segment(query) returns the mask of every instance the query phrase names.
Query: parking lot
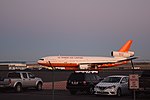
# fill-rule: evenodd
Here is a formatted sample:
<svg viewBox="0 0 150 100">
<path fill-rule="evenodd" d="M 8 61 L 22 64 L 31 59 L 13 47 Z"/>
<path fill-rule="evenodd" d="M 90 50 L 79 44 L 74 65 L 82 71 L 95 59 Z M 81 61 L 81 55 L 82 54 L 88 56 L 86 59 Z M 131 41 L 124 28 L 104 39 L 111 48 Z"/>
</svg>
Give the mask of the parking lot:
<svg viewBox="0 0 150 100">
<path fill-rule="evenodd" d="M 132 94 L 126 95 L 120 97 L 114 96 L 101 96 L 89 95 L 83 92 L 79 92 L 75 95 L 71 95 L 67 89 L 66 88 L 66 81 L 70 73 L 73 73 L 71 72 L 65 72 L 59 71 L 55 72 L 54 77 L 55 82 L 54 83 L 54 91 L 52 91 L 52 75 L 51 71 L 34 71 L 31 73 L 33 73 L 38 76 L 42 77 L 44 81 L 43 90 L 41 91 L 37 91 L 33 89 L 25 90 L 24 91 L 20 93 L 16 93 L 12 90 L 6 90 L 0 91 L 0 99 L 3 100 L 8 100 L 12 99 L 17 100 L 42 100 L 61 100 L 61 99 L 63 100 L 67 99 L 68 100 L 102 100 L 133 100 Z M 123 74 L 125 74 L 124 75 L 132 73 L 132 71 L 102 71 L 98 74 L 103 77 L 110 75 Z M 148 100 L 150 99 L 150 95 L 148 94 L 142 94 L 137 96 L 136 95 L 136 100 Z M 1 71 L 1 75 L 3 72 L 4 71 Z M 8 72 L 4 72 L 4 74 Z M 136 72 L 139 73 L 139 71 Z M 46 76 L 48 77 L 45 77 Z"/>
<path fill-rule="evenodd" d="M 15 93 L 11 91 L 0 92 L 0 99 L 3 100 L 12 100 L 10 99 L 15 100 L 52 100 L 53 97 L 55 99 L 53 100 L 133 100 L 132 95 L 128 95 L 120 97 L 112 96 L 102 96 L 88 95 L 84 93 L 79 93 L 75 95 L 71 95 L 68 91 L 64 90 L 55 90 L 54 92 L 54 96 L 52 95 L 52 93 L 53 95 L 52 90 L 44 90 L 40 91 L 32 90 L 27 90 L 22 93 Z M 142 95 L 137 97 L 136 96 L 136 100 L 149 100 L 150 98 L 150 96 L 148 95 Z"/>
</svg>

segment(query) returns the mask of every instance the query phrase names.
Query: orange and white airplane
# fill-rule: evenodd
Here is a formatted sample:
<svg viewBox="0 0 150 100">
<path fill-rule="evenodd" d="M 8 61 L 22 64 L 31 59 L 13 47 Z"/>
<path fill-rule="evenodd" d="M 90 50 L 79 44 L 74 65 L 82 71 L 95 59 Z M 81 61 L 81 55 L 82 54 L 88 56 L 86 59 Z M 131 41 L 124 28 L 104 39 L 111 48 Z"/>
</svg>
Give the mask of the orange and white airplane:
<svg viewBox="0 0 150 100">
<path fill-rule="evenodd" d="M 99 69 L 97 70 L 107 67 L 112 67 L 124 64 L 125 64 L 130 60 L 135 59 L 137 58 L 132 56 L 134 56 L 134 52 L 130 51 L 129 50 L 132 43 L 132 40 L 128 40 L 118 51 L 112 51 L 111 53 L 112 57 L 98 57 L 94 56 L 96 57 L 88 56 L 52 56 L 44 57 L 38 60 L 38 64 L 45 66 L 56 68 L 56 67 L 59 68 L 64 68 L 66 70 L 71 70 L 88 69 Z"/>
</svg>

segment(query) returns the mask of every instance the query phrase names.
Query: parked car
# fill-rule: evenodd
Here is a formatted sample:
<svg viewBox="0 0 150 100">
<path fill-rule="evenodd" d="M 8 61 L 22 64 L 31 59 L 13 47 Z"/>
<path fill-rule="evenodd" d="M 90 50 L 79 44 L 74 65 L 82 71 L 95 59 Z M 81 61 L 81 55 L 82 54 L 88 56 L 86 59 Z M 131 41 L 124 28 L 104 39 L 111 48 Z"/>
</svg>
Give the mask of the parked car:
<svg viewBox="0 0 150 100">
<path fill-rule="evenodd" d="M 88 94 L 92 94 L 94 93 L 94 89 L 95 85 L 99 82 L 101 78 L 96 74 L 90 73 L 72 73 L 69 77 L 67 81 L 67 83 L 66 87 L 70 92 L 73 96 L 74 95 L 79 91 L 84 92 L 85 90 Z"/>
<path fill-rule="evenodd" d="M 144 70 L 139 78 L 139 90 L 136 90 L 140 93 L 150 93 L 150 70 Z"/>
<path fill-rule="evenodd" d="M 114 76 L 109 76 L 105 78 L 95 86 L 94 90 L 94 94 L 97 95 L 113 95 L 120 96 L 124 94 L 129 93 L 128 84 L 128 76 L 118 75 L 112 75 Z"/>
<path fill-rule="evenodd" d="M 43 82 L 41 78 L 39 78 L 35 77 L 32 73 L 28 72 L 18 71 L 14 71 L 16 72 L 10 72 L 7 74 L 7 78 L 1 78 L 0 81 L 0 88 L 11 88 L 15 89 L 16 92 L 21 92 L 23 88 L 27 88 L 32 87 L 36 88 L 38 90 L 42 90 L 42 88 Z"/>
</svg>

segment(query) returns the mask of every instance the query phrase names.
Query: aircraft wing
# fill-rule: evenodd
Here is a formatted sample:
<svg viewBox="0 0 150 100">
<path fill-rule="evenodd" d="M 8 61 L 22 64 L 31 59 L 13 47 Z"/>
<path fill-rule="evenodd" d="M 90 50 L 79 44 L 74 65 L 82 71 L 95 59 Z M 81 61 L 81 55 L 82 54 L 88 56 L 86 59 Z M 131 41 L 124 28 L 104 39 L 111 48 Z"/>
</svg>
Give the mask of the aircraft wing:
<svg viewBox="0 0 150 100">
<path fill-rule="evenodd" d="M 118 61 L 118 62 L 129 61 L 139 58 L 137 57 L 129 57 L 131 58 L 126 58 L 126 59 Z"/>
<path fill-rule="evenodd" d="M 89 64 L 97 65 L 108 64 L 114 64 L 119 62 L 120 64 L 120 62 L 129 61 L 139 58 L 137 57 L 128 57 L 130 58 L 126 58 L 119 60 L 114 61 L 110 61 L 106 62 L 108 61 L 102 62 L 96 62 L 84 63 L 80 63 L 80 65 Z"/>
</svg>

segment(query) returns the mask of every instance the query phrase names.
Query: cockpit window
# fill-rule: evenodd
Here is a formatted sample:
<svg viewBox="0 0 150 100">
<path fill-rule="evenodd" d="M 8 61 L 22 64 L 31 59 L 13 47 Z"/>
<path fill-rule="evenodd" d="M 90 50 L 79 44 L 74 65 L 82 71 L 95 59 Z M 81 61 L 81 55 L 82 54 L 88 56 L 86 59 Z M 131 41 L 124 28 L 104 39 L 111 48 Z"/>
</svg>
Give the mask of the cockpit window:
<svg viewBox="0 0 150 100">
<path fill-rule="evenodd" d="M 45 59 L 38 59 L 43 61 Z"/>
</svg>

